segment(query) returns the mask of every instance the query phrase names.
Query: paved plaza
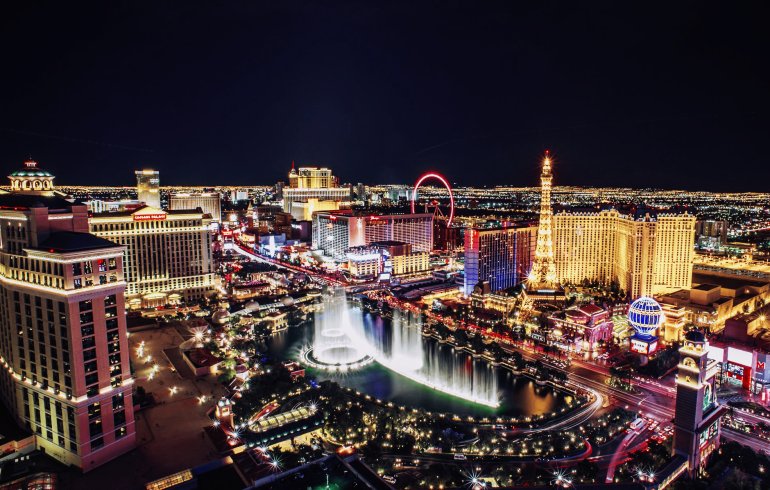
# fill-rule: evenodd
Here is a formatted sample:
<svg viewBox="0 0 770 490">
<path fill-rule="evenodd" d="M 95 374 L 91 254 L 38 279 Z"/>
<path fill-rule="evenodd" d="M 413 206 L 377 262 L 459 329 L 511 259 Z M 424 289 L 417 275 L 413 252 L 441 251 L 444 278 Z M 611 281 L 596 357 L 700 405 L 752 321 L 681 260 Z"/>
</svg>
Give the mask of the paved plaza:
<svg viewBox="0 0 770 490">
<path fill-rule="evenodd" d="M 155 404 L 138 412 L 136 418 L 137 448 L 107 464 L 79 478 L 74 477 L 78 472 L 74 470 L 62 478 L 66 488 L 81 489 L 107 488 L 114 490 L 142 488 L 148 482 L 169 474 L 208 462 L 217 456 L 214 446 L 204 434 L 203 428 L 211 423 L 207 414 L 218 398 L 224 394 L 224 388 L 216 382 L 215 375 L 195 379 L 190 368 L 181 361 L 181 356 L 172 356 L 173 365 L 163 350 L 171 352 L 184 340 L 174 326 L 170 325 L 155 329 L 132 333 L 129 338 L 136 387 L 140 386 L 153 395 Z M 144 342 L 141 359 L 138 355 L 140 342 Z M 132 468 L 131 473 L 123 470 L 128 467 Z M 122 475 L 119 479 L 114 478 L 116 474 Z"/>
</svg>

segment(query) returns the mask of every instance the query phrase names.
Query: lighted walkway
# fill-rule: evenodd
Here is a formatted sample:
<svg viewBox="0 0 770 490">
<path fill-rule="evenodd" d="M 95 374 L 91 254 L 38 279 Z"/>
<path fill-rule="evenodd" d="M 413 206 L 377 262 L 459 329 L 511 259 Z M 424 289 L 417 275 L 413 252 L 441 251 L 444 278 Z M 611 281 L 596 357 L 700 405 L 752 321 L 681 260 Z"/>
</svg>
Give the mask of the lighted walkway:
<svg viewBox="0 0 770 490">
<path fill-rule="evenodd" d="M 250 430 L 259 433 L 278 428 L 287 424 L 308 418 L 317 412 L 307 407 L 301 407 L 284 413 L 265 417 L 254 423 L 249 425 Z"/>
</svg>

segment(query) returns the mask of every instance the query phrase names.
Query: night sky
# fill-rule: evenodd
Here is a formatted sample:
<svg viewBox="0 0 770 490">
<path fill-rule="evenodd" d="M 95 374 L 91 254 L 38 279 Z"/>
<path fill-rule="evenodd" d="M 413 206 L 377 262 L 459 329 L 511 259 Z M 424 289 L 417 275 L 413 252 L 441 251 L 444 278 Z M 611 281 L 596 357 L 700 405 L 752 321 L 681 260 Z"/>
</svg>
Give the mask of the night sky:
<svg viewBox="0 0 770 490">
<path fill-rule="evenodd" d="M 134 185 L 133 170 L 144 167 L 160 169 L 162 185 L 271 184 L 285 179 L 291 163 L 330 166 L 343 182 L 412 183 L 423 170 L 438 170 L 458 185 L 535 185 L 539 158 L 547 147 L 556 155 L 556 184 L 769 191 L 770 38 L 767 13 L 759 3 L 641 2 L 634 8 L 623 2 L 364 2 L 265 2 L 247 1 L 99 2 L 86 7 L 80 2 L 4 2 L 0 8 L 0 168 L 10 172 L 29 154 L 58 176 L 58 184 Z"/>
</svg>

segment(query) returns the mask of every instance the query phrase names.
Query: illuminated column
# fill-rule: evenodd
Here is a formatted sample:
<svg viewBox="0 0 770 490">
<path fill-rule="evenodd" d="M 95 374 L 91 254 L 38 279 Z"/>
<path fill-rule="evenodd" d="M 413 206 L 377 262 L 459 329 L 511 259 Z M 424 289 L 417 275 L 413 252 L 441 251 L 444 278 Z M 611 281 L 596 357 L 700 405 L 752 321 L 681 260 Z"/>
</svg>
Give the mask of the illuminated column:
<svg viewBox="0 0 770 490">
<path fill-rule="evenodd" d="M 551 195 L 551 189 L 553 177 L 549 152 L 547 151 L 542 163 L 541 182 L 541 198 L 540 215 L 534 264 L 528 279 L 530 289 L 555 289 L 557 285 L 556 271 L 554 258 L 553 241 Z"/>
</svg>

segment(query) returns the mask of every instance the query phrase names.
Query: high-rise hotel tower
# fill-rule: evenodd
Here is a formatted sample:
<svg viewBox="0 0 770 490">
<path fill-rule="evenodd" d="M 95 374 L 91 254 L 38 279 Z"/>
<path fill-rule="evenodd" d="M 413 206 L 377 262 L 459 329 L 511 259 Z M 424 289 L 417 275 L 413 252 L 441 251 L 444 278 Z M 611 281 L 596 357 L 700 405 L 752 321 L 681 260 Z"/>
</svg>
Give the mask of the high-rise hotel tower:
<svg viewBox="0 0 770 490">
<path fill-rule="evenodd" d="M 137 180 L 137 199 L 149 206 L 157 208 L 161 208 L 161 201 L 159 179 L 159 172 L 155 170 L 146 169 L 135 171 L 135 173 Z"/>
<path fill-rule="evenodd" d="M 509 288 L 519 284 L 525 279 L 532 268 L 532 260 L 535 254 L 538 234 L 538 227 L 525 225 L 513 227 L 489 229 L 478 229 L 474 228 L 466 230 L 464 239 L 465 263 L 464 294 L 469 295 L 473 292 L 475 286 L 481 281 L 488 281 L 493 292 Z"/>
<path fill-rule="evenodd" d="M 420 252 L 431 252 L 433 245 L 433 215 L 424 213 L 397 215 L 371 215 L 355 214 L 349 210 L 329 212 L 316 212 L 313 217 L 312 236 L 312 244 L 314 249 L 322 250 L 324 255 L 340 260 L 347 260 L 346 252 L 351 247 L 370 245 L 374 242 L 389 241 L 397 241 L 411 244 L 413 250 Z"/>
<path fill-rule="evenodd" d="M 63 463 L 75 465 L 87 472 L 136 446 L 124 299 L 123 247 L 88 233 L 87 206 L 69 202 L 54 191 L 54 176 L 38 167 L 32 160 L 10 175 L 11 191 L 0 194 L 0 398 L 19 423 L 35 434 L 36 446 Z"/>
<path fill-rule="evenodd" d="M 694 251 L 695 217 L 688 213 L 677 213 L 665 211 L 638 211 L 634 213 L 622 214 L 614 208 L 595 212 L 559 212 L 553 218 L 556 271 L 561 282 L 579 284 L 585 280 L 596 281 L 607 284 L 615 281 L 632 299 L 691 287 Z"/>
<path fill-rule="evenodd" d="M 210 231 L 211 217 L 199 209 L 187 210 L 180 209 L 166 211 L 148 206 L 123 212 L 94 213 L 89 220 L 91 233 L 125 246 L 125 264 L 126 296 L 129 307 L 133 309 L 152 307 L 200 299 L 217 287 L 214 273 Z"/>
</svg>

